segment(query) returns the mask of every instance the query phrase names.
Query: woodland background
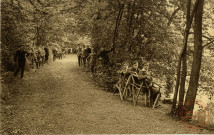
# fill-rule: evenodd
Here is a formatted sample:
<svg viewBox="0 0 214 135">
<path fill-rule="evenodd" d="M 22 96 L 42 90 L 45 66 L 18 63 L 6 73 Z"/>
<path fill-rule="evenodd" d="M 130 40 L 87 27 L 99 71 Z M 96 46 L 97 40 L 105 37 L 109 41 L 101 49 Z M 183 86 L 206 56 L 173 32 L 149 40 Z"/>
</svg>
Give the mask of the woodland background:
<svg viewBox="0 0 214 135">
<path fill-rule="evenodd" d="M 188 100 L 195 103 L 197 93 L 204 94 L 208 97 L 209 102 L 213 101 L 214 87 L 214 54 L 214 0 L 189 0 L 185 1 L 177 0 L 71 0 L 51 0 L 47 1 L 43 0 L 3 0 L 1 3 L 1 71 L 2 75 L 14 70 L 13 56 L 15 52 L 18 48 L 19 44 L 23 44 L 30 50 L 33 48 L 37 50 L 47 46 L 50 50 L 54 48 L 75 48 L 80 44 L 90 44 L 96 53 L 102 47 L 108 50 L 112 50 L 108 55 L 110 59 L 110 65 L 103 65 L 99 62 L 97 66 L 99 74 L 96 76 L 98 81 L 111 89 L 117 80 L 116 72 L 122 69 L 124 63 L 130 63 L 136 60 L 142 65 L 142 61 L 149 62 L 149 70 L 156 81 L 164 86 L 163 92 L 168 98 L 174 90 L 174 97 L 171 114 L 179 112 L 179 108 L 185 107 L 186 112 L 193 111 L 194 104 L 190 106 L 186 104 Z M 178 98 L 178 106 L 175 105 Z"/>
</svg>

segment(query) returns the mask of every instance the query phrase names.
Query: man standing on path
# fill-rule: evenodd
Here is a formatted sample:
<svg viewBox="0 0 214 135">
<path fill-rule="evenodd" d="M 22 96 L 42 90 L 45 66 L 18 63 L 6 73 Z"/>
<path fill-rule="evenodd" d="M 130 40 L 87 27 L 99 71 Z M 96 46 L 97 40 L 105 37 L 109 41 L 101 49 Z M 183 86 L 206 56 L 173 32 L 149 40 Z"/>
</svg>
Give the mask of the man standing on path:
<svg viewBox="0 0 214 135">
<path fill-rule="evenodd" d="M 93 49 L 92 52 L 89 56 L 90 58 L 90 65 L 92 76 L 94 72 L 95 73 L 96 59 L 96 54 Z"/>
<path fill-rule="evenodd" d="M 24 74 L 25 65 L 26 61 L 26 57 L 27 53 L 25 50 L 25 49 L 24 45 L 21 45 L 20 49 L 16 51 L 16 53 L 14 59 L 15 64 L 16 62 L 17 68 L 17 69 L 14 74 L 14 76 L 15 78 L 20 70 L 21 70 L 21 78 L 23 78 Z"/>
<path fill-rule="evenodd" d="M 79 46 L 77 49 L 77 53 L 79 68 L 81 66 L 81 62 L 82 52 L 82 48 Z"/>
<path fill-rule="evenodd" d="M 45 53 L 45 60 L 47 63 L 49 56 L 49 50 L 46 46 L 44 49 Z"/>
</svg>

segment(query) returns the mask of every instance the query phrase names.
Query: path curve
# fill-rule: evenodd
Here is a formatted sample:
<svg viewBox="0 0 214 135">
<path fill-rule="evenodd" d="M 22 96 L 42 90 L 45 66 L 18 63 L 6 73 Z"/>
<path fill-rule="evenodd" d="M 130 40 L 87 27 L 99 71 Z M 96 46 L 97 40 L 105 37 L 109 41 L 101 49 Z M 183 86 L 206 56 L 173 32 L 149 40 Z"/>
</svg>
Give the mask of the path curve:
<svg viewBox="0 0 214 135">
<path fill-rule="evenodd" d="M 121 101 L 118 95 L 114 95 L 111 93 L 104 90 L 95 84 L 90 77 L 90 74 L 78 67 L 76 55 L 66 55 L 66 57 L 61 60 L 57 60 L 53 63 L 45 64 L 40 70 L 33 70 L 25 74 L 25 80 L 17 79 L 9 85 L 9 89 L 14 91 L 16 95 L 7 105 L 6 109 L 4 111 L 3 123 L 2 125 L 4 133 L 31 134 L 46 134 L 50 133 L 57 134 L 102 134 L 139 134 L 154 133 L 159 134 L 166 133 L 170 134 L 179 133 L 198 133 L 203 131 L 188 130 L 183 125 L 168 117 L 165 113 L 158 109 L 153 109 L 137 105 L 135 108 L 132 103 L 127 101 Z"/>
</svg>

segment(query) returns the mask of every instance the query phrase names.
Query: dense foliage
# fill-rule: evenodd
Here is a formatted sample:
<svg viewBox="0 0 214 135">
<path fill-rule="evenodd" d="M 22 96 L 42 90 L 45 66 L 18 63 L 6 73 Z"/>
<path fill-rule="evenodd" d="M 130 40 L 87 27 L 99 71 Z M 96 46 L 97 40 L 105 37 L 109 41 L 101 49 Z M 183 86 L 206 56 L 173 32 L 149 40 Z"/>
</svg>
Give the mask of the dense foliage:
<svg viewBox="0 0 214 135">
<path fill-rule="evenodd" d="M 51 0 L 47 1 L 43 0 L 3 0 L 1 7 L 2 14 L 1 29 L 1 71 L 13 70 L 13 54 L 20 44 L 24 44 L 29 49 L 39 49 L 46 46 L 51 49 L 56 48 L 60 48 L 64 46 L 69 47 L 77 47 L 79 42 L 86 43 L 80 39 L 87 39 L 94 51 L 98 54 L 102 48 L 108 51 L 109 63 L 106 65 L 101 62 L 97 62 L 98 75 L 96 80 L 100 80 L 104 85 L 108 84 L 112 87 L 117 78 L 116 72 L 122 69 L 125 62 L 130 64 L 134 61 L 138 61 L 141 69 L 145 63 L 149 64 L 149 70 L 156 81 L 162 83 L 165 87 L 164 91 L 168 97 L 174 88 L 175 76 L 179 54 L 182 49 L 183 39 L 186 20 L 185 21 L 186 9 L 186 3 L 178 0 L 88 0 Z M 203 32 L 204 50 L 212 52 L 213 40 L 212 34 L 209 29 L 213 28 L 213 0 L 205 1 L 203 20 Z M 201 76 L 200 77 L 199 89 L 213 95 L 213 78 L 214 72 L 211 64 L 213 60 L 209 57 L 203 57 Z M 187 64 L 191 65 L 193 60 L 192 56 L 194 51 L 193 46 L 194 41 L 192 36 L 194 33 L 191 25 L 187 49 Z M 187 76 L 189 76 L 192 69 L 191 66 L 187 66 Z"/>
</svg>

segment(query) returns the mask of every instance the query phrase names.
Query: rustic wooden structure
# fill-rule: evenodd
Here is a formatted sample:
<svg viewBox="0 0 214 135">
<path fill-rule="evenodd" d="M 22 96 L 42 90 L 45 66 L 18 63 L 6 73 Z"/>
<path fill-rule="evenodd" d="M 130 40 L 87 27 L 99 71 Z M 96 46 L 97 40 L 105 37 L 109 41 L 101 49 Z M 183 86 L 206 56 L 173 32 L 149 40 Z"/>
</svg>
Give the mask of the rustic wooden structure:
<svg viewBox="0 0 214 135">
<path fill-rule="evenodd" d="M 132 100 L 135 106 L 138 100 L 138 98 L 141 93 L 144 94 L 145 98 L 145 106 L 153 107 L 154 108 L 157 106 L 159 98 L 160 98 L 160 89 L 161 87 L 157 84 L 148 80 L 148 76 L 144 75 L 140 75 L 135 72 L 131 72 L 121 71 L 123 72 L 119 72 L 120 76 L 118 81 L 115 86 L 119 91 L 120 96 L 121 100 L 125 100 L 130 97 L 132 97 Z"/>
</svg>

